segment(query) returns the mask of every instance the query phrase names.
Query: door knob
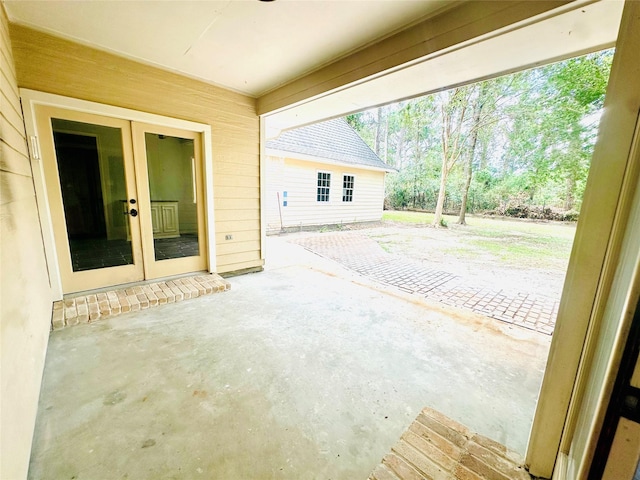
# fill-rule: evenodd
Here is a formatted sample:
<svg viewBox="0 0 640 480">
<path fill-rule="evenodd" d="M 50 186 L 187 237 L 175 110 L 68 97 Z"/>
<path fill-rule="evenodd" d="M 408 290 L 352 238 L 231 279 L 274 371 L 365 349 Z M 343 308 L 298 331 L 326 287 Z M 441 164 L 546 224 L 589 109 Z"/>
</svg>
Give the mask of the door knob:
<svg viewBox="0 0 640 480">
<path fill-rule="evenodd" d="M 130 211 L 129 212 L 132 217 L 136 217 L 138 214 L 137 210 L 135 209 L 130 209 Z"/>
</svg>

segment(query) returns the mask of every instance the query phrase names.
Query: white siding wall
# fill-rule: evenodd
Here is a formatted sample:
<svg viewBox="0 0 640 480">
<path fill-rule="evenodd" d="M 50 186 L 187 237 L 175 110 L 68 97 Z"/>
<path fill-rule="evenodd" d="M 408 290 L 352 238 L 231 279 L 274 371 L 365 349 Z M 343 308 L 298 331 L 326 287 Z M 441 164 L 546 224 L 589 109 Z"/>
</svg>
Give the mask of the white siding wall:
<svg viewBox="0 0 640 480">
<path fill-rule="evenodd" d="M 269 232 L 281 231 L 281 226 L 278 193 L 280 196 L 280 202 L 282 202 L 282 195 L 285 183 L 285 159 L 281 157 L 267 157 L 266 180 L 266 197 L 265 201 L 267 230 Z"/>
<path fill-rule="evenodd" d="M 283 191 L 287 192 L 287 206 L 282 208 L 283 223 L 285 228 L 317 225 L 377 221 L 381 219 L 383 211 L 385 172 L 297 160 L 286 157 L 283 164 L 281 159 L 269 157 L 267 177 L 269 199 L 267 203 L 267 224 L 270 231 L 281 229 L 276 195 L 278 191 L 283 201 Z M 318 202 L 316 194 L 317 182 L 317 175 L 319 171 L 331 173 L 330 202 Z M 353 202 L 342 202 L 343 175 L 351 175 L 355 176 Z"/>
</svg>

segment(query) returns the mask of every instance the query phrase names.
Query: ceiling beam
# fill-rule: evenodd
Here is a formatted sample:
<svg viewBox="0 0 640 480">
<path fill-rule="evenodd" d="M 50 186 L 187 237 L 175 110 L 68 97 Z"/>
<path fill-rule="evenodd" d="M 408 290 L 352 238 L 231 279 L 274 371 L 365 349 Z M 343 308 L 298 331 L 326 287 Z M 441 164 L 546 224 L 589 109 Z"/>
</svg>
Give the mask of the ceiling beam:
<svg viewBox="0 0 640 480">
<path fill-rule="evenodd" d="M 374 78 L 378 75 L 386 74 L 396 68 L 405 67 L 412 62 L 422 62 L 430 57 L 474 39 L 500 30 L 572 3 L 568 0 L 506 1 L 483 1 L 456 2 L 454 6 L 409 28 L 375 43 L 296 80 L 288 83 L 258 98 L 257 103 L 258 115 L 268 114 L 336 91 Z"/>
</svg>

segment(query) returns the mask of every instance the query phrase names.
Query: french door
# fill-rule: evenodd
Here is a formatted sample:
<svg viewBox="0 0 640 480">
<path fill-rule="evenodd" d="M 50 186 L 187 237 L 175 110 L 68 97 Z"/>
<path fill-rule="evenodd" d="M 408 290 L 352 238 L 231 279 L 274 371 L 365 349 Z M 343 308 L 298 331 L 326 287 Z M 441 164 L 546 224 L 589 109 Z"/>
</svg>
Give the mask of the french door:
<svg viewBox="0 0 640 480">
<path fill-rule="evenodd" d="M 205 270 L 207 266 L 201 139 L 199 133 L 151 125 L 54 107 L 39 105 L 36 109 L 36 120 L 42 153 L 43 167 L 63 292 L 68 293 L 184 273 Z"/>
</svg>

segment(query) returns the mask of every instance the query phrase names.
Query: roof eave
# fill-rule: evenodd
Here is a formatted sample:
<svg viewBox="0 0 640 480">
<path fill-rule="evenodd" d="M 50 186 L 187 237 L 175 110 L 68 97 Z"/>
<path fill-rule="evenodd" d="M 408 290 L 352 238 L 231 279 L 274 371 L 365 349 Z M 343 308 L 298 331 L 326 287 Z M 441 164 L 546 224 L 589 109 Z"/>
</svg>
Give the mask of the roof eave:
<svg viewBox="0 0 640 480">
<path fill-rule="evenodd" d="M 382 167 L 362 164 L 357 164 L 330 159 L 318 156 L 270 148 L 266 148 L 265 153 L 269 156 L 281 157 L 311 162 L 321 163 L 351 168 L 378 171 L 389 173 L 399 171 L 391 166 Z"/>
</svg>

